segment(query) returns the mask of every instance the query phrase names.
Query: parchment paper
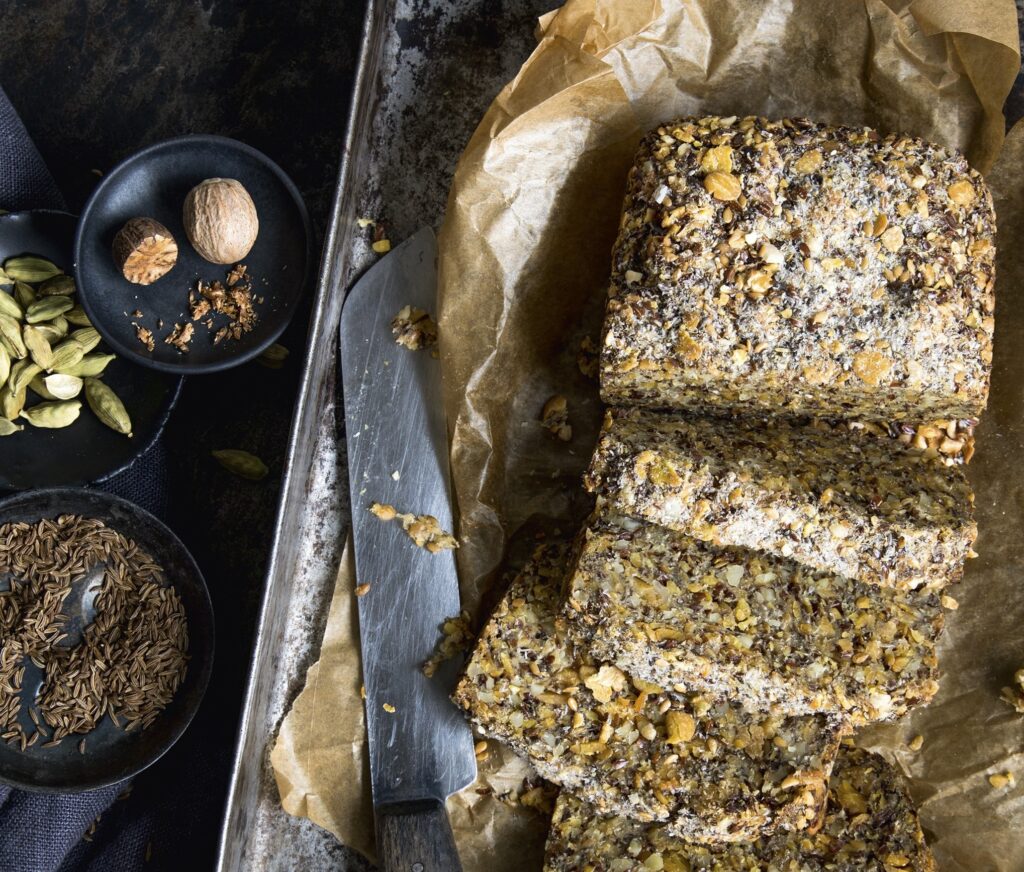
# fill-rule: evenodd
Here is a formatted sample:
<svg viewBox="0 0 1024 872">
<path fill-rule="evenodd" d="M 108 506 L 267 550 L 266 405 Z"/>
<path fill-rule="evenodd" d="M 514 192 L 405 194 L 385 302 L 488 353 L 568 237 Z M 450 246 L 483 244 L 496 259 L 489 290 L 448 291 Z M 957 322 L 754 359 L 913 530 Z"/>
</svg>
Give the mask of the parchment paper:
<svg viewBox="0 0 1024 872">
<path fill-rule="evenodd" d="M 488 110 L 458 165 L 441 236 L 441 349 L 460 525 L 459 565 L 464 603 L 479 617 L 493 598 L 494 581 L 513 537 L 547 519 L 570 529 L 588 506 L 578 479 L 595 439 L 600 412 L 595 383 L 581 373 L 576 360 L 580 339 L 598 336 L 609 262 L 628 165 L 642 131 L 684 113 L 793 115 L 908 132 L 961 148 L 983 172 L 991 169 L 1003 141 L 1002 105 L 1019 67 L 1017 24 L 1013 0 L 572 0 L 540 20 L 538 48 Z M 1000 247 L 995 369 L 992 400 L 971 469 L 978 494 L 981 557 L 970 565 L 942 652 L 945 675 L 937 701 L 898 725 L 869 730 L 860 739 L 908 767 L 942 870 L 1024 870 L 1024 794 L 1024 720 L 998 699 L 999 690 L 1024 663 L 1024 541 L 1024 475 L 1018 464 L 1024 434 L 1024 313 L 1014 300 L 1024 276 L 1018 253 L 1024 228 L 1024 132 L 1014 131 L 1000 165 L 989 176 L 999 195 Z M 320 657 L 283 725 L 271 756 L 286 811 L 308 816 L 369 856 L 372 838 L 365 769 L 351 568 L 343 564 Z M 478 784 L 448 803 L 467 870 L 537 869 L 546 824 L 542 815 L 497 801 L 493 796 L 519 786 L 530 771 L 494 745 Z M 554 392 L 568 396 L 574 436 L 570 444 L 556 441 L 538 423 L 542 404 Z M 997 793 L 987 782 L 989 773 L 1017 770 L 1017 787 Z M 923 750 L 913 755 L 902 744 L 918 733 L 926 738 Z"/>
</svg>

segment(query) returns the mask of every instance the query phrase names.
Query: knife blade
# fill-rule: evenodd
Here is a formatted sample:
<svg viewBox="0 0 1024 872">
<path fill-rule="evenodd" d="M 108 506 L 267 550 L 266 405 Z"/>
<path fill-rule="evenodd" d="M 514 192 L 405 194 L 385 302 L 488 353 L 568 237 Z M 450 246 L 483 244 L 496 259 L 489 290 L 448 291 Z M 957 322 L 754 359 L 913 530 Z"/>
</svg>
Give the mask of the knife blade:
<svg viewBox="0 0 1024 872">
<path fill-rule="evenodd" d="M 472 735 L 468 724 L 448 698 L 449 687 L 437 675 L 428 680 L 421 667 L 436 649 L 444 620 L 460 614 L 460 601 L 454 552 L 447 550 L 434 554 L 415 545 L 398 520 L 384 522 L 368 510 L 373 502 L 394 506 L 399 512 L 434 516 L 445 531 L 453 531 L 446 425 L 442 401 L 440 363 L 429 350 L 412 351 L 396 344 L 390 321 L 407 304 L 436 315 L 436 240 L 431 228 L 423 228 L 377 263 L 353 286 L 343 307 L 340 326 L 340 348 L 357 585 L 370 585 L 358 604 L 371 782 L 379 857 L 386 872 L 444 872 L 461 869 L 444 805 L 446 797 L 474 781 L 476 770 Z"/>
</svg>

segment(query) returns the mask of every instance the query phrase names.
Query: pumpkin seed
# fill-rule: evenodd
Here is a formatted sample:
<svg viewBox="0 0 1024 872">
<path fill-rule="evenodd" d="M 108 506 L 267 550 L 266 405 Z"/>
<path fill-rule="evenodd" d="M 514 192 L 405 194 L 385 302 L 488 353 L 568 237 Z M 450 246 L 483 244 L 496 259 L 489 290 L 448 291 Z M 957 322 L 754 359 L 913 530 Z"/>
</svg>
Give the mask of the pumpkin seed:
<svg viewBox="0 0 1024 872">
<path fill-rule="evenodd" d="M 73 365 L 57 367 L 55 364 L 54 369 L 60 373 L 82 377 L 94 377 L 100 375 L 111 361 L 115 359 L 115 355 L 109 354 L 92 353 L 86 355 Z"/>
<path fill-rule="evenodd" d="M 9 436 L 24 429 L 23 426 L 15 424 L 13 421 L 0 417 L 0 437 Z"/>
<path fill-rule="evenodd" d="M 52 402 L 43 403 L 21 412 L 21 417 L 30 423 L 33 427 L 48 429 L 58 429 L 66 427 L 73 423 L 80 416 L 81 402 L 76 400 Z"/>
<path fill-rule="evenodd" d="M 98 332 L 92 326 L 75 330 L 71 333 L 70 338 L 80 344 L 86 353 L 92 351 L 99 343 L 101 338 Z"/>
<path fill-rule="evenodd" d="M 5 292 L 0 291 L 0 313 L 5 314 L 18 320 L 23 317 L 23 309 L 16 299 L 11 295 Z"/>
<path fill-rule="evenodd" d="M 58 372 L 64 372 L 68 368 L 78 365 L 82 360 L 85 354 L 83 347 L 75 340 L 70 339 L 63 342 L 54 349 L 53 356 L 50 369 Z M 66 373 L 75 375 L 77 373 Z"/>
<path fill-rule="evenodd" d="M 121 400 L 111 388 L 98 379 L 88 377 L 85 381 L 85 396 L 90 407 L 102 423 L 119 433 L 132 437 L 132 426 L 130 418 Z"/>
<path fill-rule="evenodd" d="M 44 281 L 54 276 L 62 274 L 62 270 L 50 261 L 36 256 L 20 256 L 6 259 L 3 264 L 3 268 L 6 274 L 17 281 L 35 283 Z"/>
<path fill-rule="evenodd" d="M 16 282 L 14 286 L 14 297 L 23 310 L 33 303 L 37 299 L 34 289 L 28 284 L 24 282 Z"/>
<path fill-rule="evenodd" d="M 83 327 L 91 327 L 92 323 L 81 306 L 75 306 L 63 314 L 67 321 L 76 326 Z"/>
<path fill-rule="evenodd" d="M 71 299 L 65 296 L 54 296 L 40 298 L 25 309 L 25 320 L 31 324 L 48 321 L 62 315 L 72 309 L 74 305 Z"/>
<path fill-rule="evenodd" d="M 33 361 L 42 369 L 48 369 L 52 366 L 53 352 L 50 343 L 39 330 L 29 324 L 23 330 L 23 341 Z"/>
<path fill-rule="evenodd" d="M 76 287 L 74 279 L 70 276 L 62 274 L 53 277 L 43 282 L 38 288 L 37 293 L 39 297 L 54 296 L 72 296 L 76 291 Z"/>
<path fill-rule="evenodd" d="M 28 353 L 23 341 L 21 333 L 21 326 L 17 320 L 8 315 L 0 314 L 0 334 L 6 342 L 9 350 L 13 357 L 20 359 L 26 357 Z"/>
<path fill-rule="evenodd" d="M 73 399 L 81 393 L 83 386 L 83 380 L 77 377 L 56 373 L 45 376 L 37 374 L 29 384 L 29 388 L 45 400 L 68 400 Z"/>
<path fill-rule="evenodd" d="M 9 380 L 0 391 L 0 416 L 12 420 L 16 419 L 21 412 L 24 406 L 26 398 L 26 392 L 23 390 L 17 392 L 12 390 Z"/>
<path fill-rule="evenodd" d="M 233 449 L 213 450 L 211 455 L 228 471 L 243 478 L 255 481 L 260 480 L 268 474 L 268 469 L 265 463 L 258 457 L 244 450 Z"/>
</svg>

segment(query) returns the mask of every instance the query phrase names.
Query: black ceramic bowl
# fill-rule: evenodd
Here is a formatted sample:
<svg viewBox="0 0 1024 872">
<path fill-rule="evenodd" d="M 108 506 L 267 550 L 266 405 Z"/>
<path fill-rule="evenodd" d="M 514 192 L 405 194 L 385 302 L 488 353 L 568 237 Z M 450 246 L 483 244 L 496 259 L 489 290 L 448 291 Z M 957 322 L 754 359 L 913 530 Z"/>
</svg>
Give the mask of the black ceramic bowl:
<svg viewBox="0 0 1024 872">
<path fill-rule="evenodd" d="M 37 744 L 22 751 L 15 745 L 0 743 L 0 781 L 25 789 L 47 791 L 81 791 L 119 782 L 143 770 L 164 754 L 180 737 L 197 711 L 210 677 L 214 651 L 214 624 L 212 607 L 202 574 L 187 549 L 165 525 L 136 505 L 103 492 L 87 489 L 49 489 L 18 494 L 0 502 L 0 524 L 19 521 L 31 522 L 68 513 L 96 518 L 139 544 L 163 568 L 166 580 L 178 591 L 186 611 L 189 636 L 189 662 L 185 678 L 171 702 L 148 728 L 129 733 L 115 726 L 107 715 L 95 729 L 85 735 L 86 752 L 78 752 L 80 736 L 69 736 L 55 747 L 42 748 Z M 22 717 L 26 730 L 32 728 L 23 704 Z M 25 684 L 28 689 L 32 673 L 26 668 Z"/>
<path fill-rule="evenodd" d="M 99 184 L 82 213 L 74 247 L 75 268 L 84 308 L 98 330 L 117 353 L 148 367 L 175 373 L 202 373 L 226 369 L 248 361 L 266 349 L 284 331 L 300 299 L 313 259 L 311 225 L 301 195 L 286 174 L 264 154 L 242 143 L 218 136 L 194 135 L 164 141 L 140 151 L 113 169 Z M 214 332 L 198 322 L 187 353 L 163 342 L 175 324 L 189 321 L 188 294 L 198 279 L 223 281 L 230 267 L 207 262 L 191 247 L 183 228 L 182 209 L 186 194 L 198 183 L 213 176 L 241 181 L 254 201 L 260 225 L 255 245 L 243 260 L 253 281 L 253 294 L 264 298 L 256 308 L 258 319 L 254 329 L 240 338 L 213 345 Z M 126 221 L 139 216 L 156 219 L 170 231 L 178 245 L 177 263 L 166 275 L 147 287 L 128 282 L 115 266 L 112 255 L 113 238 Z M 133 321 L 152 330 L 156 341 L 152 353 L 139 342 Z M 134 311 L 142 311 L 143 317 L 131 317 Z"/>
<path fill-rule="evenodd" d="M 79 419 L 67 428 L 54 430 L 37 429 L 27 425 L 23 431 L 0 439 L 0 491 L 85 484 L 105 479 L 125 469 L 154 442 L 161 432 L 178 397 L 183 379 L 136 366 L 127 360 L 118 359 L 110 363 L 102 378 L 121 397 L 132 419 L 135 434 L 130 439 L 103 425 L 84 404 Z M 0 216 L 0 261 L 12 256 L 31 253 L 43 256 L 70 272 L 76 219 L 67 213 L 50 211 L 27 211 Z M 28 403 L 42 402 L 37 398 Z"/>
</svg>

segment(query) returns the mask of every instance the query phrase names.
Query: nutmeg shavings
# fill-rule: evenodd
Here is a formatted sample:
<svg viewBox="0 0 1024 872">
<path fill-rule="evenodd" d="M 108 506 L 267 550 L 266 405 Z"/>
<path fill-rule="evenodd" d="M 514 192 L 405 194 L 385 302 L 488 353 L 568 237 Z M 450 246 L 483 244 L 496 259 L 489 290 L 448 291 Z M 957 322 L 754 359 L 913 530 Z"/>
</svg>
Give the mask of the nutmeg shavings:
<svg viewBox="0 0 1024 872">
<path fill-rule="evenodd" d="M 132 325 L 135 329 L 138 340 L 145 346 L 148 351 L 152 352 L 155 348 L 155 341 L 152 331 L 140 325 L 136 322 L 132 322 Z"/>
<path fill-rule="evenodd" d="M 172 331 L 164 340 L 165 344 L 173 345 L 180 352 L 187 353 L 194 334 L 194 328 L 191 323 L 179 324 L 176 323 Z"/>
<path fill-rule="evenodd" d="M 398 312 L 391 322 L 392 333 L 396 336 L 396 343 L 410 350 L 414 351 L 430 347 L 436 343 L 438 330 L 437 325 L 426 311 L 407 305 Z"/>
<path fill-rule="evenodd" d="M 217 330 L 214 337 L 214 345 L 219 344 L 227 338 L 237 340 L 254 328 L 258 318 L 254 306 L 263 300 L 253 296 L 252 281 L 245 264 L 237 264 L 227 273 L 226 284 L 219 281 L 207 282 L 199 279 L 196 288 L 189 293 L 190 312 L 193 321 L 200 321 L 211 313 L 227 316 L 228 323 Z M 209 329 L 211 322 L 206 322 Z"/>
</svg>

